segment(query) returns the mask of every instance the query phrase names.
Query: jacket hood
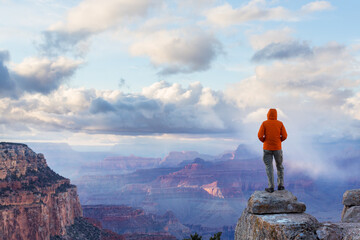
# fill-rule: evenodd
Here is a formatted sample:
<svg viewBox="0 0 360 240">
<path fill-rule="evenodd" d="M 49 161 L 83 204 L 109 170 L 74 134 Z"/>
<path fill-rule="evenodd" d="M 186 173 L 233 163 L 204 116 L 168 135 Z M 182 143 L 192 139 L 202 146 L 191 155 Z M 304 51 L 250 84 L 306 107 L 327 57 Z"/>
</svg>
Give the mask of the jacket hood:
<svg viewBox="0 0 360 240">
<path fill-rule="evenodd" d="M 271 109 L 268 111 L 267 118 L 269 120 L 277 120 L 277 110 L 275 109 Z"/>
</svg>

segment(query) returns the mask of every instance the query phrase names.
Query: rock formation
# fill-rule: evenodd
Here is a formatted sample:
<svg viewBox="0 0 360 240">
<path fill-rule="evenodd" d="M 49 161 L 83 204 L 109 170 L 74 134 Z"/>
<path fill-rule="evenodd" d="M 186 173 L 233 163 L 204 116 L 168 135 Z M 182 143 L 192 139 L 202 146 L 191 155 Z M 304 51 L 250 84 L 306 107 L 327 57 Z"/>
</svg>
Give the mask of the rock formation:
<svg viewBox="0 0 360 240">
<path fill-rule="evenodd" d="M 269 193 L 264 191 L 256 191 L 249 199 L 247 208 L 244 211 L 237 224 L 235 232 L 235 239 L 241 240 L 250 239 L 275 239 L 279 240 L 286 239 L 316 239 L 315 231 L 319 224 L 317 220 L 312 216 L 305 213 L 305 204 L 298 202 L 295 196 L 288 191 L 284 190 L 285 191 L 277 191 L 273 193 Z"/>
<path fill-rule="evenodd" d="M 50 239 L 50 236 L 63 235 L 66 233 L 66 227 L 74 223 L 75 218 L 82 216 L 82 212 L 77 193 L 76 186 L 70 184 L 69 180 L 59 175 L 50 169 L 47 165 L 43 154 L 37 154 L 24 144 L 6 143 L 2 142 L 0 145 L 0 239 L 32 239 L 30 240 Z"/>
<path fill-rule="evenodd" d="M 304 203 L 298 202 L 296 197 L 290 191 L 277 191 L 270 193 L 263 191 L 256 191 L 250 198 L 246 208 L 238 221 L 235 232 L 235 240 L 293 240 L 310 240 L 314 239 L 327 240 L 335 240 L 339 239 L 350 240 L 360 240 L 360 215 L 358 209 L 360 201 L 360 189 L 345 192 L 343 200 L 344 208 L 341 223 L 319 223 L 315 217 L 305 213 L 306 207 Z"/>
<path fill-rule="evenodd" d="M 182 239 L 186 236 L 189 236 L 191 232 L 186 226 L 182 225 L 172 212 L 167 212 L 163 215 L 159 215 L 148 213 L 141 209 L 127 206 L 95 205 L 84 205 L 83 210 L 84 216 L 99 221 L 102 227 L 122 235 L 126 236 L 126 239 L 135 239 L 136 236 L 143 236 L 140 239 L 153 237 L 153 239 Z"/>
<path fill-rule="evenodd" d="M 352 222 L 356 223 L 360 223 L 360 189 L 356 189 L 354 190 L 349 190 L 344 193 L 343 198 L 343 203 L 344 207 L 341 218 L 341 221 L 349 223 Z"/>
</svg>

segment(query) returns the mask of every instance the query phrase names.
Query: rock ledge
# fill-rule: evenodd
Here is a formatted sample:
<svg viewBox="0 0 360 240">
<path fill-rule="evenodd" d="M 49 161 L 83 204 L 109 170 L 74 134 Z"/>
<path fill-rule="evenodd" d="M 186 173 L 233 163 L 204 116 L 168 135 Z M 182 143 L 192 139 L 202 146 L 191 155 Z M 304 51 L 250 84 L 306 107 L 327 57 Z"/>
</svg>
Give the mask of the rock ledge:
<svg viewBox="0 0 360 240">
<path fill-rule="evenodd" d="M 306 211 L 306 206 L 304 203 L 298 202 L 296 197 L 289 191 L 284 190 L 282 191 L 276 191 L 273 193 L 269 193 L 265 191 L 255 191 L 250 198 L 248 202 L 247 208 L 249 213 L 256 214 L 264 214 L 287 213 L 302 213 Z"/>
</svg>

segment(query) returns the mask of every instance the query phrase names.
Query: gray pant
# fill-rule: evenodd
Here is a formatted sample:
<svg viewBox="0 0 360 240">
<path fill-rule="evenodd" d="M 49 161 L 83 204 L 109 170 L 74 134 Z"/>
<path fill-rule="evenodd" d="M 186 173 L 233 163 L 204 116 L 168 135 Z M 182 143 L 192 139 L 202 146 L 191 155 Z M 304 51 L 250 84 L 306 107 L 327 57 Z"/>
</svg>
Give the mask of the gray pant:
<svg viewBox="0 0 360 240">
<path fill-rule="evenodd" d="M 266 171 L 268 179 L 268 184 L 269 188 L 274 188 L 274 182 L 273 163 L 273 156 L 275 159 L 277 171 L 277 182 L 278 186 L 284 186 L 284 168 L 282 164 L 283 162 L 283 154 L 282 150 L 277 150 L 273 151 L 269 150 L 264 150 L 263 159 L 263 161 L 266 166 Z"/>
</svg>

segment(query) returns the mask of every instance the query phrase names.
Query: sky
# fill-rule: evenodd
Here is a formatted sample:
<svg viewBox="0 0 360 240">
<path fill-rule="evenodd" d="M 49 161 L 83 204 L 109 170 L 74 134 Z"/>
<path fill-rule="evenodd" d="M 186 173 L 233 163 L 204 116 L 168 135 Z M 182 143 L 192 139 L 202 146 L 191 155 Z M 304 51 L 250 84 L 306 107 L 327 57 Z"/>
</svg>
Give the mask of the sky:
<svg viewBox="0 0 360 240">
<path fill-rule="evenodd" d="M 359 1 L 260 0 L 242 1 L 202 0 L 70 0 L 0 0 L 0 136 L 2 141 L 66 143 L 89 150 L 101 147 L 123 149 L 123 153 L 144 156 L 164 155 L 171 150 L 196 150 L 210 155 L 233 149 L 240 143 L 246 143 L 261 152 L 261 144 L 257 139 L 257 131 L 269 108 L 276 108 L 289 136 L 282 146 L 295 156 L 315 155 L 317 150 L 312 148 L 312 142 L 328 143 L 347 141 L 358 141 L 360 137 L 360 34 L 356 27 L 359 22 Z"/>
</svg>

